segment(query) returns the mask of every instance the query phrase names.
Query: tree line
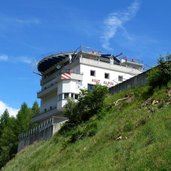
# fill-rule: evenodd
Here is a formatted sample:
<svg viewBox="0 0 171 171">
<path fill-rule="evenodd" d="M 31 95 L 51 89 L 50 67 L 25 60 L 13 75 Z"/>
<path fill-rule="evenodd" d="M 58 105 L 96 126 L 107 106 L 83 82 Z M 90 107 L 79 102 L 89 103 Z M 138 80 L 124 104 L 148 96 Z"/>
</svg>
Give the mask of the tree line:
<svg viewBox="0 0 171 171">
<path fill-rule="evenodd" d="M 32 122 L 31 121 L 32 116 L 33 116 L 39 113 L 39 106 L 37 102 L 34 102 L 33 106 L 30 109 L 26 103 L 23 103 L 20 108 L 20 109 L 17 114 L 16 117 L 10 116 L 8 110 L 5 110 L 0 116 L 0 168 L 2 168 L 10 159 L 14 157 L 17 152 L 18 142 L 18 135 L 22 133 L 27 131 L 34 126 Z"/>
</svg>

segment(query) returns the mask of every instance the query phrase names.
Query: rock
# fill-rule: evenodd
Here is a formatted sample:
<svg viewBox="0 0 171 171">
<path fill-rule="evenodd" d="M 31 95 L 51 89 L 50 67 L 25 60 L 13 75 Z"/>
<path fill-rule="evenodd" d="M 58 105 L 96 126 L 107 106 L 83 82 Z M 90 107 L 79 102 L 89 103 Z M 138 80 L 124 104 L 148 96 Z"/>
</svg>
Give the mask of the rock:
<svg viewBox="0 0 171 171">
<path fill-rule="evenodd" d="M 120 102 L 126 101 L 127 103 L 131 103 L 133 101 L 134 97 L 134 95 L 132 94 L 129 95 L 123 98 L 119 99 L 111 104 L 115 104 L 113 105 L 117 106 L 121 103 Z"/>
<path fill-rule="evenodd" d="M 171 96 L 171 89 L 167 90 L 167 94 L 170 98 Z"/>
<path fill-rule="evenodd" d="M 118 137 L 117 136 L 115 140 L 122 140 L 122 136 L 120 134 Z"/>
<path fill-rule="evenodd" d="M 160 102 L 157 100 L 153 100 L 152 103 L 152 105 L 158 104 Z"/>
</svg>

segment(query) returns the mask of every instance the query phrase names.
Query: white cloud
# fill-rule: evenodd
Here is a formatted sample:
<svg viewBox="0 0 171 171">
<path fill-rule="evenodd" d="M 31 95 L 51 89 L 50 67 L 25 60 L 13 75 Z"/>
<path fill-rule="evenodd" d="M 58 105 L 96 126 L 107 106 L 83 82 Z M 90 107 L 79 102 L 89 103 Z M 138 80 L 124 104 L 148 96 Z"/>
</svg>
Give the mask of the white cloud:
<svg viewBox="0 0 171 171">
<path fill-rule="evenodd" d="M 108 17 L 105 19 L 104 24 L 104 29 L 103 34 L 101 38 L 102 42 L 102 46 L 103 48 L 108 50 L 112 50 L 112 48 L 110 46 L 110 41 L 116 34 L 118 30 L 118 29 L 122 29 L 123 32 L 127 34 L 123 34 L 129 39 L 130 39 L 130 37 L 127 33 L 126 29 L 124 28 L 124 24 L 129 21 L 135 16 L 139 9 L 140 4 L 139 0 L 135 0 L 126 10 L 121 12 L 122 11 L 111 13 L 110 13 Z"/>
<path fill-rule="evenodd" d="M 30 65 L 36 67 L 38 62 L 34 58 L 26 56 L 22 56 L 14 57 L 10 56 L 3 54 L 5 55 L 0 55 L 0 62 L 3 61 L 7 62 L 22 63 Z M 10 60 L 11 59 L 13 60 Z"/>
<path fill-rule="evenodd" d="M 37 18 L 33 17 L 35 18 L 23 18 L 10 16 L 0 13 L 0 35 L 1 37 L 11 32 L 12 31 L 17 31 L 17 32 L 21 30 L 19 29 L 23 29 L 29 27 L 33 27 L 38 25 L 41 24 L 41 20 Z"/>
<path fill-rule="evenodd" d="M 9 58 L 8 55 L 0 55 L 0 61 L 8 61 Z"/>
<path fill-rule="evenodd" d="M 17 24 L 26 25 L 39 24 L 40 22 L 40 20 L 35 18 L 31 19 L 21 19 L 17 18 L 14 20 Z"/>
<path fill-rule="evenodd" d="M 18 109 L 11 107 L 7 104 L 2 101 L 0 101 L 0 115 L 4 113 L 3 112 L 7 109 L 11 117 L 12 116 L 16 116 L 17 112 L 18 114 L 19 109 Z"/>
<path fill-rule="evenodd" d="M 33 63 L 33 59 L 29 57 L 23 56 L 22 57 L 18 57 L 17 60 L 20 62 L 27 64 L 32 64 Z"/>
<path fill-rule="evenodd" d="M 17 25 L 28 25 L 39 24 L 41 23 L 40 19 L 36 18 L 18 18 L 11 16 L 0 14 L 0 21 L 1 21 L 0 25 L 3 26 L 3 25 L 5 26 L 14 25 L 12 26 Z"/>
<path fill-rule="evenodd" d="M 20 62 L 31 66 L 33 71 L 36 71 L 37 70 L 37 66 L 38 62 L 37 60 L 30 57 L 24 56 L 16 58 L 16 62 Z"/>
</svg>

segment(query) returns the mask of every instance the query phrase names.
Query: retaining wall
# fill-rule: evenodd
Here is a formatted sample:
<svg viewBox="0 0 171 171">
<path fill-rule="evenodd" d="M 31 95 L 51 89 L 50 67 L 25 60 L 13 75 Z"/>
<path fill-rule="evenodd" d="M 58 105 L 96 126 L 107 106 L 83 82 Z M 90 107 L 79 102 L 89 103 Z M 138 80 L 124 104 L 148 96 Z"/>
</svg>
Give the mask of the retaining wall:
<svg viewBox="0 0 171 171">
<path fill-rule="evenodd" d="M 46 124 L 42 124 L 42 126 L 40 125 L 32 129 L 25 133 L 20 134 L 18 138 L 19 138 L 18 151 L 20 151 L 21 150 L 27 146 L 32 144 L 37 141 L 37 142 L 41 140 L 46 140 L 53 136 L 56 132 L 58 132 L 62 125 L 68 120 L 64 119 L 66 120 L 60 120 L 60 123 L 58 119 L 57 119 L 56 123 L 54 118 L 52 121 L 52 122 L 50 122 Z"/>
<path fill-rule="evenodd" d="M 110 88 L 109 91 L 111 94 L 115 94 L 121 91 L 130 89 L 141 86 L 145 85 L 147 82 L 147 75 L 150 70 L 148 70 L 144 72 L 125 81 Z"/>
</svg>

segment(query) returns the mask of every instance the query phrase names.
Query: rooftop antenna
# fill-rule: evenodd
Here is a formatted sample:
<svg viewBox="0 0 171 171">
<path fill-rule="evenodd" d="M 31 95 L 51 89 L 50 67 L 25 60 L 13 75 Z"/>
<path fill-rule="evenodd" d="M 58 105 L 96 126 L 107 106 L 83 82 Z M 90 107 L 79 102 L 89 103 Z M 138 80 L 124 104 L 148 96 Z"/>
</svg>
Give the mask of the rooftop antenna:
<svg viewBox="0 0 171 171">
<path fill-rule="evenodd" d="M 33 73 L 37 75 L 41 76 L 43 75 L 37 72 L 33 71 Z"/>
<path fill-rule="evenodd" d="M 72 62 L 76 57 L 77 53 L 79 50 L 79 48 L 81 52 L 82 50 L 82 45 L 79 46 L 79 47 L 75 49 L 75 52 L 74 50 L 72 56 L 73 54 Z"/>
<path fill-rule="evenodd" d="M 32 62 L 32 72 L 37 75 L 42 76 L 42 74 L 37 70 L 38 60 L 37 61 L 34 57 L 34 60 Z"/>
<path fill-rule="evenodd" d="M 122 52 L 116 55 L 114 55 L 114 57 L 118 57 L 124 54 Z"/>
</svg>

